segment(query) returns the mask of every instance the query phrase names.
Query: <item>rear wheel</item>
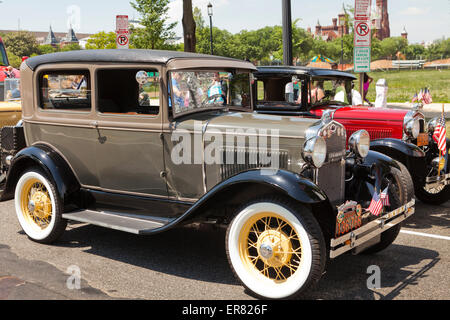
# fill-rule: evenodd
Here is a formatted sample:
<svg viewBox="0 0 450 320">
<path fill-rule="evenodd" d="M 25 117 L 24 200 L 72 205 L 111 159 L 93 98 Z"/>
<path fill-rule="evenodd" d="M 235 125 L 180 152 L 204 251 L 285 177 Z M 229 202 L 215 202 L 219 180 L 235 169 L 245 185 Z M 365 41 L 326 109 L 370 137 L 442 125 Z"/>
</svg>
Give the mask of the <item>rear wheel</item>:
<svg viewBox="0 0 450 320">
<path fill-rule="evenodd" d="M 68 221 L 62 218 L 62 205 L 53 182 L 43 173 L 38 169 L 32 169 L 23 173 L 16 186 L 15 195 L 15 205 L 17 217 L 22 228 L 29 238 L 37 242 L 44 243 L 50 243 L 55 241 L 61 236 L 65 229 Z"/>
<path fill-rule="evenodd" d="M 326 248 L 324 238 L 319 225 L 309 210 L 303 206 L 276 198 L 265 198 L 242 207 L 237 213 L 227 230 L 226 245 L 227 253 L 230 264 L 235 274 L 245 287 L 261 298 L 280 299 L 296 296 L 308 289 L 320 279 L 325 266 L 326 256 Z"/>
</svg>

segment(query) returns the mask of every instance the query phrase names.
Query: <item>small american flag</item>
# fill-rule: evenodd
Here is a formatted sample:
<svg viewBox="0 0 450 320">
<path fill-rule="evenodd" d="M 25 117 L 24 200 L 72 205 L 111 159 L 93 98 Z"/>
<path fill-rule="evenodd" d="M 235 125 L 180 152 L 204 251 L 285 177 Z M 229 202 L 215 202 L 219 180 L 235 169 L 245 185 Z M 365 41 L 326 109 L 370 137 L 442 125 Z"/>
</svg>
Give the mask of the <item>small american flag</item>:
<svg viewBox="0 0 450 320">
<path fill-rule="evenodd" d="M 381 199 L 376 190 L 375 191 L 372 200 L 368 209 L 374 216 L 379 216 L 383 208 L 383 204 Z"/>
<path fill-rule="evenodd" d="M 388 191 L 388 187 L 386 187 L 386 189 L 382 192 L 380 196 L 383 206 L 390 206 Z"/>
<path fill-rule="evenodd" d="M 423 96 L 423 100 L 424 104 L 431 104 L 433 102 L 431 94 L 428 88 L 425 88 L 425 90 Z"/>
<path fill-rule="evenodd" d="M 433 134 L 433 138 L 436 143 L 437 143 L 438 147 L 438 148 L 444 155 L 446 152 L 446 124 L 444 116 L 442 116 L 438 121 Z"/>
<path fill-rule="evenodd" d="M 417 92 L 416 92 L 412 100 L 412 103 L 417 102 L 418 102 L 418 96 Z"/>
</svg>

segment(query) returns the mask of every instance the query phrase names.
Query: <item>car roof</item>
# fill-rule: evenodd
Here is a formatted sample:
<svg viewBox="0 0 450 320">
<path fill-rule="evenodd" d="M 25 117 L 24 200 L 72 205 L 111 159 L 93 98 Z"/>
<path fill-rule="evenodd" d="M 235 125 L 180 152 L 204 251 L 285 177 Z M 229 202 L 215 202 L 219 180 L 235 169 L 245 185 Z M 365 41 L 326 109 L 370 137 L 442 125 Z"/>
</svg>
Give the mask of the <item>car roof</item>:
<svg viewBox="0 0 450 320">
<path fill-rule="evenodd" d="M 133 63 L 149 63 L 166 64 L 174 59 L 207 60 L 210 62 L 217 61 L 219 66 L 221 60 L 228 63 L 233 62 L 237 63 L 236 67 L 241 68 L 256 70 L 253 64 L 240 60 L 230 58 L 208 55 L 204 54 L 190 53 L 178 51 L 158 50 L 136 49 L 128 49 L 124 50 L 112 49 L 107 49 L 103 50 L 80 50 L 47 54 L 34 57 L 26 60 L 27 66 L 33 71 L 41 65 L 52 63 L 96 63 L 100 62 Z"/>
<path fill-rule="evenodd" d="M 307 67 L 297 66 L 261 66 L 257 67 L 257 71 L 255 74 L 256 76 L 264 74 L 267 75 L 279 75 L 279 76 L 295 74 L 300 75 L 323 76 L 332 76 L 351 79 L 356 80 L 357 78 L 353 75 L 349 73 L 337 70 L 324 69 L 320 68 Z"/>
</svg>

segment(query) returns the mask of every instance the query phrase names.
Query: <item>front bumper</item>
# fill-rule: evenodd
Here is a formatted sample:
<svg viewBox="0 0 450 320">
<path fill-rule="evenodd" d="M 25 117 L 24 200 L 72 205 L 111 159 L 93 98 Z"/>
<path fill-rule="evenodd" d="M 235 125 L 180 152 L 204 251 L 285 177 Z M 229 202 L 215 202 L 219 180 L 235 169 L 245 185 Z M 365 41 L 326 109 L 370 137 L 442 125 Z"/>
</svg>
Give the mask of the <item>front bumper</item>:
<svg viewBox="0 0 450 320">
<path fill-rule="evenodd" d="M 367 242 L 378 236 L 381 233 L 400 223 L 412 215 L 414 212 L 415 199 L 402 206 L 352 231 L 338 238 L 331 239 L 330 250 L 330 258 L 334 258 Z"/>
<path fill-rule="evenodd" d="M 429 177 L 426 178 L 425 188 L 431 189 L 436 188 L 440 188 L 438 187 L 449 185 L 450 183 L 450 173 L 446 174 L 441 176 Z"/>
</svg>

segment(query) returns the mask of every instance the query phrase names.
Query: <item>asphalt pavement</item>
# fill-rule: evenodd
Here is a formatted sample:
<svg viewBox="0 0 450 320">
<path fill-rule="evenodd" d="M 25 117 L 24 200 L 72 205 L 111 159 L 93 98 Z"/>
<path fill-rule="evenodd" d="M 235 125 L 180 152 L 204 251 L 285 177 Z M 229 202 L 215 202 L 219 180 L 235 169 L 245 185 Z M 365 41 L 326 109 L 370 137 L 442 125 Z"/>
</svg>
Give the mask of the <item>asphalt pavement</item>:
<svg viewBox="0 0 450 320">
<path fill-rule="evenodd" d="M 101 300 L 105 299 L 196 300 L 239 300 L 254 299 L 235 279 L 227 262 L 224 245 L 225 232 L 221 229 L 193 226 L 182 227 L 154 236 L 144 237 L 80 223 L 70 223 L 63 237 L 55 245 L 43 245 L 30 241 L 21 229 L 16 217 L 13 200 L 0 204 L 0 299 L 90 299 Z M 437 300 L 450 299 L 450 217 L 450 202 L 437 207 L 417 202 L 415 215 L 406 221 L 400 235 L 390 247 L 376 255 L 356 255 L 346 254 L 330 261 L 326 272 L 316 288 L 301 298 L 310 300 L 323 299 L 329 300 L 350 299 L 377 300 L 432 299 Z M 379 288 L 368 288 L 368 281 L 372 274 L 373 266 L 379 267 L 380 283 Z M 74 281 L 74 275 L 79 276 L 80 282 Z"/>
</svg>

